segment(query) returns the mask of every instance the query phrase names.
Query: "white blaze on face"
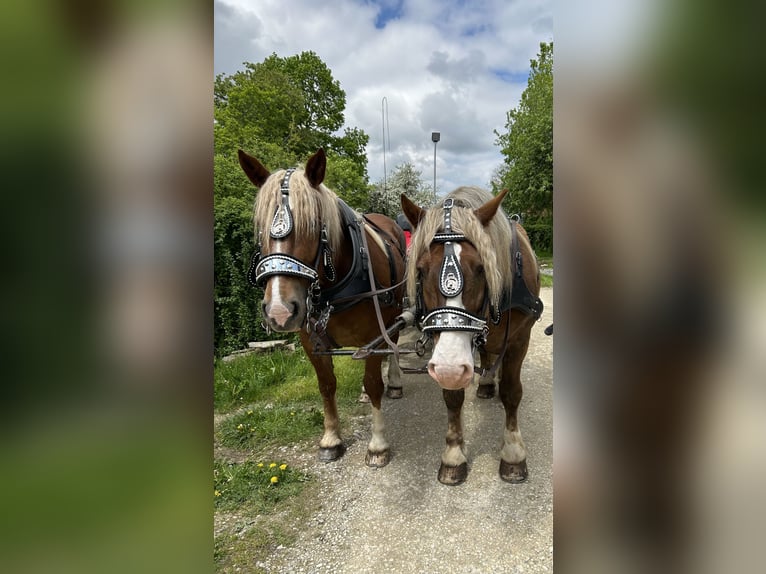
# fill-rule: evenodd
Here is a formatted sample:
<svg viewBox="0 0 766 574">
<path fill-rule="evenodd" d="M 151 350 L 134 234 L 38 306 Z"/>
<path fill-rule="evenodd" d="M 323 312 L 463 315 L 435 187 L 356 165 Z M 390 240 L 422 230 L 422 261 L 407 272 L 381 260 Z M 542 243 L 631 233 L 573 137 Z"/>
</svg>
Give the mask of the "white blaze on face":
<svg viewBox="0 0 766 574">
<path fill-rule="evenodd" d="M 268 285 L 270 299 L 267 308 L 268 317 L 276 321 L 277 325 L 284 326 L 293 314 L 282 299 L 280 294 L 281 286 L 281 278 L 279 275 L 271 276 Z M 273 240 L 271 253 L 282 253 L 282 240 Z M 287 198 L 291 208 L 291 199 Z"/>
<path fill-rule="evenodd" d="M 472 346 L 473 332 L 443 331 L 440 335 L 428 364 L 428 371 L 432 378 L 438 382 L 441 387 L 451 390 L 465 389 L 472 381 L 474 364 Z M 447 299 L 446 304 L 448 306 L 464 309 L 461 293 L 455 297 Z M 459 261 L 462 247 L 458 244 L 454 244 L 454 252 Z"/>
</svg>

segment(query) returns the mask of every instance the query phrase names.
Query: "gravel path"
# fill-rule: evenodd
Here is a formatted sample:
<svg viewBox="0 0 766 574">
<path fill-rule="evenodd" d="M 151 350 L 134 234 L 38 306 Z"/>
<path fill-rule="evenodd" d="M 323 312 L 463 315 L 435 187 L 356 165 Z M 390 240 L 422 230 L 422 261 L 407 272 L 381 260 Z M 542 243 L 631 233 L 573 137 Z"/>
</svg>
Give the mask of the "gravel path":
<svg viewBox="0 0 766 574">
<path fill-rule="evenodd" d="M 347 441 L 349 450 L 340 461 L 324 464 L 307 457 L 307 468 L 319 477 L 320 491 L 326 494 L 317 513 L 306 517 L 306 527 L 292 547 L 279 549 L 262 568 L 268 572 L 361 574 L 368 573 L 552 573 L 552 338 L 544 335 L 543 328 L 552 322 L 552 288 L 544 288 L 541 295 L 546 307 L 542 320 L 533 327 L 532 340 L 522 373 L 525 394 L 519 410 L 520 426 L 528 451 L 529 478 L 526 483 L 515 485 L 505 483 L 497 476 L 505 410 L 498 399 L 484 400 L 475 398 L 475 382 L 467 392 L 463 412 L 469 471 L 467 482 L 457 487 L 442 486 L 436 478 L 446 433 L 446 411 L 439 387 L 426 375 L 404 375 L 404 399 L 384 399 L 383 409 L 388 427 L 387 434 L 392 450 L 392 463 L 381 469 L 370 469 L 363 462 L 369 435 L 369 421 Z M 420 367 L 424 359 L 408 355 L 401 364 Z M 413 328 L 403 335 L 410 341 L 418 334 Z"/>
</svg>

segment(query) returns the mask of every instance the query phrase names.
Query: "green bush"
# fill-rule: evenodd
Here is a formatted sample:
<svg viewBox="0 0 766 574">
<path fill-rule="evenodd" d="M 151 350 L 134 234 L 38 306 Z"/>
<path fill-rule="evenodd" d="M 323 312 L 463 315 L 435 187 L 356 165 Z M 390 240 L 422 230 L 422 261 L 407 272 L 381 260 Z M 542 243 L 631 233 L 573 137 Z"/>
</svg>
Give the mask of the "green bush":
<svg viewBox="0 0 766 574">
<path fill-rule="evenodd" d="M 248 341 L 269 339 L 261 324 L 259 306 L 263 296 L 262 291 L 248 282 L 247 273 L 255 249 L 254 245 L 251 198 L 225 197 L 216 201 L 214 213 L 214 341 L 215 355 L 220 356 L 237 349 L 244 348 Z"/>
<path fill-rule="evenodd" d="M 527 233 L 533 248 L 536 252 L 545 253 L 552 253 L 553 249 L 553 227 L 551 223 L 547 222 L 540 223 L 524 223 L 523 226 Z"/>
</svg>

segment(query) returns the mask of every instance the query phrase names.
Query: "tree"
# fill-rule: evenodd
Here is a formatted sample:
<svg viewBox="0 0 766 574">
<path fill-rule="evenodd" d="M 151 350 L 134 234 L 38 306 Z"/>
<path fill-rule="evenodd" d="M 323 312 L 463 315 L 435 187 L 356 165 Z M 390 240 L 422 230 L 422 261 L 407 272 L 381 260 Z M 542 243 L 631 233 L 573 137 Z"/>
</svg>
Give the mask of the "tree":
<svg viewBox="0 0 766 574">
<path fill-rule="evenodd" d="M 337 179 L 343 189 L 336 191 L 352 205 L 359 206 L 359 199 L 366 194 L 368 183 L 366 148 L 370 136 L 357 128 L 345 128 L 343 135 L 336 135 L 343 125 L 346 96 L 338 81 L 333 79 L 331 71 L 314 52 L 307 51 L 297 55 L 283 58 L 273 54 L 260 63 L 244 63 L 245 69 L 229 76 L 221 75 L 216 78 L 214 87 L 215 153 L 221 157 L 236 158 L 237 149 L 242 148 L 259 158 L 271 170 L 300 163 L 321 147 L 325 150 L 331 168 L 335 159 L 342 172 Z M 334 176 L 328 170 L 328 182 L 332 182 Z"/>
<path fill-rule="evenodd" d="M 283 58 L 273 54 L 260 63 L 244 63 L 244 69 L 228 76 L 220 74 L 214 81 L 214 108 L 215 286 L 214 294 L 215 316 L 215 347 L 217 355 L 239 347 L 253 338 L 266 336 L 259 326 L 258 305 L 262 292 L 247 283 L 246 276 L 253 248 L 252 208 L 256 190 L 243 174 L 237 160 L 237 149 L 241 148 L 258 157 L 267 168 L 275 170 L 300 164 L 320 147 L 325 149 L 329 161 L 325 183 L 353 207 L 361 209 L 366 206 L 369 182 L 365 149 L 370 137 L 358 128 L 345 128 L 343 135 L 338 135 L 344 123 L 345 93 L 321 59 L 314 52 L 304 52 L 299 55 Z"/>
<path fill-rule="evenodd" d="M 527 86 L 523 93 L 518 107 L 507 112 L 506 133 L 497 134 L 496 145 L 500 146 L 505 162 L 494 174 L 492 184 L 496 192 L 504 188 L 511 190 L 504 206 L 512 213 L 520 213 L 525 219 L 527 228 L 538 226 L 552 228 L 553 208 L 553 43 L 541 43 L 538 58 L 532 60 Z M 551 245 L 539 245 L 544 249 L 550 249 Z M 550 238 L 544 241 L 550 244 Z"/>
<path fill-rule="evenodd" d="M 423 181 L 421 177 L 421 171 L 415 169 L 411 163 L 406 162 L 395 168 L 392 174 L 387 180 L 384 190 L 384 181 L 379 181 L 370 189 L 368 210 L 373 212 L 382 213 L 390 217 L 395 218 L 397 214 L 401 212 L 400 195 L 404 194 L 414 202 L 423 207 L 429 207 L 435 203 L 435 195 L 431 185 Z"/>
</svg>

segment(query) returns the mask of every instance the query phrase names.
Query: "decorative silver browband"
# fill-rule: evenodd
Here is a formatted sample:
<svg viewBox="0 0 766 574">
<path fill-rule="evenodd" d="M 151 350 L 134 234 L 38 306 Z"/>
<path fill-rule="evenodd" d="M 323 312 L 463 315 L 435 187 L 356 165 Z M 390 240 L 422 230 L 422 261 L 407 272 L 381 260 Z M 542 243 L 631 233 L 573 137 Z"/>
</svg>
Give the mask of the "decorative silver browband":
<svg viewBox="0 0 766 574">
<path fill-rule="evenodd" d="M 460 308 L 454 307 L 442 307 L 434 310 L 427 314 L 423 321 L 422 331 L 425 333 L 445 331 L 466 331 L 480 333 L 486 332 L 487 328 L 487 321 L 479 317 Z"/>
<path fill-rule="evenodd" d="M 299 260 L 287 254 L 270 254 L 259 261 L 255 270 L 255 280 L 258 285 L 262 280 L 274 275 L 288 275 L 305 278 L 315 282 L 318 276 L 316 271 L 303 263 Z"/>
</svg>

